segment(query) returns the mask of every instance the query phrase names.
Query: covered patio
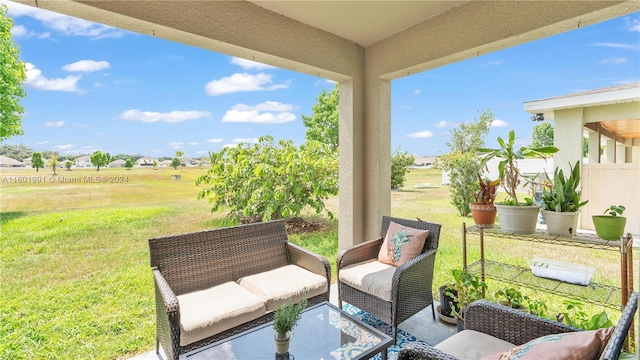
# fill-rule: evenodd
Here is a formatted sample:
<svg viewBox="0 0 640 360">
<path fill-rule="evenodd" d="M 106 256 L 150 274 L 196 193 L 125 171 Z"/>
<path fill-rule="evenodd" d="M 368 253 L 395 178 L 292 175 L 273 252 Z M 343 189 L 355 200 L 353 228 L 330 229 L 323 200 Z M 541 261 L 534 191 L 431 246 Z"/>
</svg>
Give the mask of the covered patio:
<svg viewBox="0 0 640 360">
<path fill-rule="evenodd" d="M 545 1 L 512 2 L 498 1 L 415 1 L 408 2 L 348 1 L 128 1 L 18 0 L 17 2 L 133 31 L 333 80 L 340 84 L 340 152 L 339 248 L 343 249 L 376 236 L 382 216 L 390 214 L 390 162 L 391 84 L 393 80 L 466 59 L 628 14 L 640 10 L 640 3 L 636 1 L 549 2 Z"/>
</svg>

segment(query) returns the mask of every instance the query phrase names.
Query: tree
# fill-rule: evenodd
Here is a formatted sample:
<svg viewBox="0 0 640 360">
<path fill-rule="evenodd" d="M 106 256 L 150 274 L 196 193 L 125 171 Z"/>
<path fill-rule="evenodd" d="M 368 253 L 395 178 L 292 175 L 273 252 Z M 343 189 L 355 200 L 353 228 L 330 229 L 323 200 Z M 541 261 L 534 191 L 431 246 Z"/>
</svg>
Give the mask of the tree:
<svg viewBox="0 0 640 360">
<path fill-rule="evenodd" d="M 391 162 L 391 189 L 399 189 L 404 186 L 404 182 L 406 181 L 406 175 L 409 171 L 409 169 L 414 163 L 414 157 L 406 152 L 401 152 L 398 148 L 392 157 Z"/>
<path fill-rule="evenodd" d="M 313 107 L 313 116 L 308 116 L 302 115 L 303 123 L 307 128 L 306 137 L 307 140 L 315 140 L 329 145 L 336 149 L 339 144 L 339 136 L 338 132 L 339 124 L 339 113 L 338 109 L 339 103 L 339 89 L 337 83 L 330 92 L 323 91 L 317 98 L 317 102 Z"/>
<path fill-rule="evenodd" d="M 179 160 L 179 165 L 182 172 L 182 159 L 184 155 L 184 152 L 179 150 L 177 152 L 176 150 L 175 158 L 178 158 Z"/>
<path fill-rule="evenodd" d="M 178 157 L 174 157 L 171 162 L 171 166 L 174 167 L 174 168 L 176 171 L 178 167 L 181 166 L 181 163 L 179 158 Z"/>
<path fill-rule="evenodd" d="M 107 154 L 101 152 L 101 151 L 97 150 L 90 156 L 90 161 L 93 165 L 97 167 L 97 171 L 99 171 L 101 166 L 105 166 L 109 163 L 108 162 Z"/>
<path fill-rule="evenodd" d="M 529 146 L 535 148 L 539 147 L 554 146 L 554 129 L 550 122 L 544 121 L 534 126 L 532 133 L 531 141 Z"/>
<path fill-rule="evenodd" d="M 310 206 L 318 213 L 326 210 L 330 217 L 334 216 L 326 208 L 324 202 L 329 196 L 337 194 L 338 188 L 338 155 L 333 147 L 317 141 L 308 141 L 299 147 L 294 146 L 292 141 L 281 140 L 276 144 L 271 136 L 260 137 L 258 144 L 241 144 L 236 147 L 227 147 L 216 153 L 210 153 L 211 167 L 206 174 L 197 179 L 196 184 L 207 186 L 197 194 L 199 199 L 206 198 L 213 204 L 212 211 L 229 209 L 229 217 L 239 219 L 244 216 L 265 221 L 299 215 L 305 207 Z"/>
<path fill-rule="evenodd" d="M 70 171 L 73 164 L 71 161 L 67 160 L 65 163 L 65 168 L 66 166 L 67 171 Z"/>
<path fill-rule="evenodd" d="M 33 169 L 34 168 L 36 168 L 36 172 L 40 171 L 39 170 L 39 168 L 44 168 L 44 162 L 42 156 L 42 154 L 38 152 L 34 152 L 32 155 L 31 161 Z"/>
<path fill-rule="evenodd" d="M 23 83 L 26 79 L 26 74 L 25 65 L 20 59 L 18 46 L 12 41 L 10 32 L 13 26 L 13 20 L 6 16 L 7 8 L 6 4 L 0 4 L 0 92 L 0 142 L 17 135 L 21 135 L 25 132 L 21 129 L 22 120 L 22 116 L 24 109 L 18 102 L 27 95 L 23 88 Z"/>
<path fill-rule="evenodd" d="M 125 169 L 126 167 L 128 171 L 129 170 L 134 167 L 134 161 L 130 158 L 128 159 L 126 159 L 125 164 Z"/>
<path fill-rule="evenodd" d="M 458 210 L 461 216 L 466 216 L 470 214 L 469 203 L 474 202 L 474 194 L 478 191 L 479 187 L 477 179 L 477 175 L 482 169 L 478 158 L 475 153 L 475 148 L 484 146 L 484 137 L 488 134 L 491 124 L 495 118 L 494 114 L 489 110 L 484 110 L 477 119 L 469 123 L 463 123 L 453 130 L 451 140 L 447 145 L 451 151 L 440 158 L 440 165 L 443 170 L 448 172 L 450 181 L 449 189 L 451 194 L 451 199 L 452 203 Z"/>
<path fill-rule="evenodd" d="M 154 170 L 156 170 L 158 165 L 158 162 L 159 161 L 155 160 L 153 161 L 153 165 L 152 165 Z"/>
<path fill-rule="evenodd" d="M 57 175 L 56 170 L 59 164 L 58 157 L 57 155 L 52 155 L 48 161 L 48 165 L 52 168 L 54 176 L 55 175 Z"/>
<path fill-rule="evenodd" d="M 0 155 L 3 155 L 19 161 L 24 161 L 24 160 L 32 157 L 33 151 L 31 148 L 23 144 L 18 145 L 4 144 L 0 146 Z"/>
</svg>

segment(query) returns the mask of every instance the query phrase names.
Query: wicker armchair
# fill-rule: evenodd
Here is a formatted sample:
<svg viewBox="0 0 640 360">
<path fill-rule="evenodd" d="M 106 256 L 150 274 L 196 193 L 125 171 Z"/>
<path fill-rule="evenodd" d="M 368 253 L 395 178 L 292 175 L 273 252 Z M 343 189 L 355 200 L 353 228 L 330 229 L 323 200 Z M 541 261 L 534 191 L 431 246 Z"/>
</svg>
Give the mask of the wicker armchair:
<svg viewBox="0 0 640 360">
<path fill-rule="evenodd" d="M 251 224 L 150 239 L 149 244 L 152 271 L 155 283 L 157 330 L 156 353 L 161 345 L 168 359 L 177 359 L 181 354 L 273 320 L 273 310 L 253 320 L 193 343 L 181 345 L 181 311 L 177 296 L 205 289 L 246 276 L 293 264 L 301 267 L 327 279 L 325 292 L 308 299 L 308 307 L 329 300 L 330 266 L 325 258 L 288 242 L 284 220 L 268 222 Z"/>
<path fill-rule="evenodd" d="M 343 301 L 355 306 L 371 314 L 392 325 L 393 329 L 393 339 L 397 338 L 397 325 L 431 304 L 432 314 L 435 320 L 435 311 L 433 307 L 433 294 L 432 283 L 436 253 L 437 251 L 441 225 L 422 221 L 416 221 L 384 216 L 382 222 L 380 238 L 362 243 L 341 251 L 338 255 L 336 264 L 338 281 L 339 303 L 340 308 Z M 389 225 L 391 221 L 405 226 L 429 231 L 421 254 L 412 260 L 400 266 L 396 269 L 392 279 L 391 301 L 387 301 L 376 296 L 359 290 L 340 281 L 340 270 L 348 266 L 377 258 Z"/>
<path fill-rule="evenodd" d="M 575 328 L 501 305 L 483 300 L 472 303 L 465 312 L 465 330 L 474 330 L 517 345 L 521 345 L 539 337 L 552 334 L 580 331 L 580 329 Z M 600 358 L 602 360 L 609 360 L 618 359 L 629 330 L 633 323 L 635 314 L 638 304 L 638 293 L 633 293 L 626 306 L 619 321 Z M 432 346 L 416 342 L 408 344 L 399 354 L 398 360 L 458 360 L 453 356 L 445 353 Z"/>
</svg>

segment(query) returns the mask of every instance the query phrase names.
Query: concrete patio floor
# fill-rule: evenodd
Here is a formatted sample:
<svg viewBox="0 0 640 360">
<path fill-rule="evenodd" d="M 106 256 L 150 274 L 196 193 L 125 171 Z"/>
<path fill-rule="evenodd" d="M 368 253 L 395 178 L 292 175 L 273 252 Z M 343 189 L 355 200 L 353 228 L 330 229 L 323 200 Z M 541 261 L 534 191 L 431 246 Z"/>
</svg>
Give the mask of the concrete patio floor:
<svg viewBox="0 0 640 360">
<path fill-rule="evenodd" d="M 436 344 L 452 335 L 456 332 L 456 326 L 445 323 L 439 320 L 437 310 L 436 313 L 436 321 L 433 320 L 432 315 L 431 308 L 428 307 L 399 325 L 400 329 L 432 345 Z M 146 353 L 130 358 L 130 360 L 166 360 L 162 355 L 157 356 L 154 349 Z M 337 306 L 338 302 L 338 295 L 337 284 L 332 284 L 330 291 L 330 302 Z M 439 305 L 436 301 L 436 307 Z"/>
</svg>

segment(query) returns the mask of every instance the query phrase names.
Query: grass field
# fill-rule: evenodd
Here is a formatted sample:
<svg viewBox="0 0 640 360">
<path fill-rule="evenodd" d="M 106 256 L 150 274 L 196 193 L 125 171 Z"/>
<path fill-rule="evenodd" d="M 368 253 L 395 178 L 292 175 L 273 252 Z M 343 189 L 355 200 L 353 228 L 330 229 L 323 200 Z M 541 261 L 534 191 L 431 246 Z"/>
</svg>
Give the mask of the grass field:
<svg viewBox="0 0 640 360">
<path fill-rule="evenodd" d="M 116 169 L 59 170 L 56 178 L 46 169 L 37 173 L 32 169 L 12 170 L 0 169 L 0 339 L 0 359 L 124 359 L 153 349 L 155 345 L 155 326 L 153 281 L 150 272 L 147 240 L 151 237 L 202 230 L 226 225 L 223 212 L 211 213 L 209 203 L 196 199 L 198 189 L 193 183 L 206 169 L 188 168 L 183 170 L 136 168 L 132 170 Z M 436 170 L 413 170 L 403 191 L 392 191 L 392 215 L 443 224 L 437 258 L 434 288 L 451 280 L 450 270 L 462 266 L 461 233 L 462 222 L 472 224 L 472 219 L 460 217 L 450 202 L 447 187 L 415 189 L 414 185 L 426 183 L 440 184 L 440 172 Z M 590 265 L 597 268 L 594 280 L 616 285 L 619 278 L 619 254 L 502 240 L 492 242 L 487 251 L 493 259 L 524 265 L 527 258 L 542 255 Z M 303 215 L 326 223 L 324 230 L 311 234 L 289 236 L 292 241 L 323 255 L 330 261 L 334 275 L 338 241 L 337 222 L 310 212 Z M 337 197 L 327 202 L 329 208 L 339 217 Z M 528 295 L 559 303 L 554 297 L 529 292 Z M 494 293 L 503 284 L 489 283 Z M 478 258 L 477 245 L 474 249 L 468 256 Z M 181 174 L 181 180 L 171 180 L 172 174 Z M 616 311 L 607 310 L 615 319 Z"/>
</svg>

